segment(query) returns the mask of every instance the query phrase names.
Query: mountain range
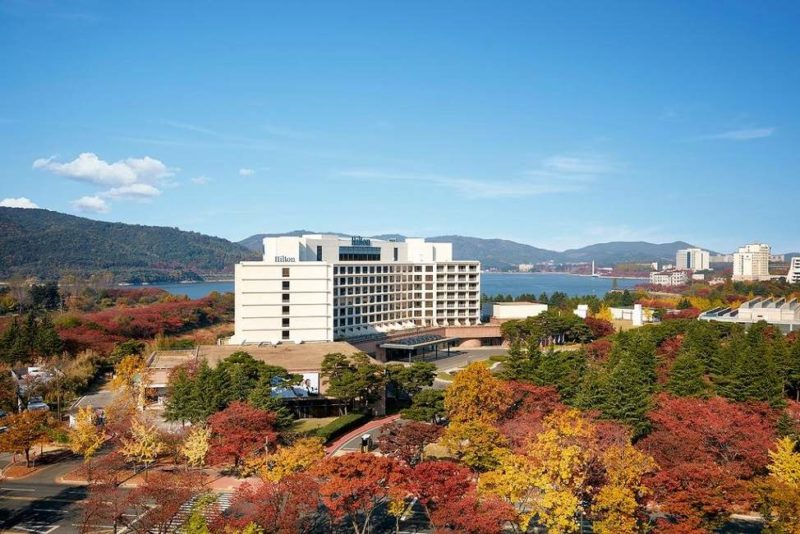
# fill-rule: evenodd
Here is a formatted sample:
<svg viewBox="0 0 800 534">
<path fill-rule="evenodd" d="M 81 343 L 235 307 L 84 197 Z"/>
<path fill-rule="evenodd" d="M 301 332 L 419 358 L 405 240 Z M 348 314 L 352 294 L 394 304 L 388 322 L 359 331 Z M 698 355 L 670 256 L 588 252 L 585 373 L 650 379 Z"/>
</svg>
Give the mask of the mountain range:
<svg viewBox="0 0 800 534">
<path fill-rule="evenodd" d="M 621 241 L 595 244 L 580 248 L 566 250 L 562 252 L 540 248 L 504 239 L 489 239 L 455 235 L 429 236 L 427 240 L 433 242 L 452 242 L 454 259 L 463 260 L 476 259 L 481 261 L 482 267 L 492 269 L 507 269 L 516 267 L 520 264 L 552 261 L 557 263 L 584 262 L 595 261 L 597 266 L 609 266 L 622 262 L 667 261 L 674 262 L 676 253 L 680 249 L 692 247 L 689 243 L 678 241 L 669 243 L 657 244 L 640 241 L 625 242 Z M 284 235 L 300 235 L 310 233 L 318 233 L 342 235 L 348 234 L 333 232 L 316 232 L 304 230 L 298 230 L 289 232 L 269 234 L 255 234 L 238 243 L 261 254 L 263 238 Z M 406 237 L 398 234 L 369 236 L 376 239 L 403 239 Z"/>
<path fill-rule="evenodd" d="M 344 233 L 301 230 L 276 234 L 256 234 L 237 243 L 220 238 L 174 228 L 104 222 L 42 209 L 0 208 L 0 280 L 16 276 L 34 276 L 44 280 L 56 279 L 66 274 L 84 276 L 103 271 L 112 272 L 117 281 L 150 282 L 210 279 L 231 276 L 235 263 L 260 258 L 262 254 L 262 239 L 267 236 L 318 233 L 348 235 Z M 456 235 L 428 236 L 429 241 L 452 242 L 455 259 L 477 259 L 488 269 L 510 269 L 520 264 L 552 261 L 558 263 L 595 261 L 598 266 L 608 266 L 623 262 L 674 261 L 676 250 L 692 246 L 682 241 L 658 244 L 639 241 L 601 243 L 559 252 L 503 239 L 488 239 Z M 371 236 L 377 239 L 405 239 L 401 234 Z"/>
</svg>

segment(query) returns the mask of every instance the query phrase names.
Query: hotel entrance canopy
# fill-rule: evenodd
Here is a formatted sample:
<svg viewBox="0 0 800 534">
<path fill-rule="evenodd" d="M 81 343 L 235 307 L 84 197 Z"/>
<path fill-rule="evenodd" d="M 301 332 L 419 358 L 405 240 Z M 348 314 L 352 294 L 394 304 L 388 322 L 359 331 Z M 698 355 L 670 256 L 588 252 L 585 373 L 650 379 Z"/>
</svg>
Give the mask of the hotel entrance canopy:
<svg viewBox="0 0 800 534">
<path fill-rule="evenodd" d="M 453 337 L 447 337 L 430 334 L 428 335 L 419 335 L 406 338 L 397 339 L 387 343 L 381 344 L 380 347 L 386 351 L 387 360 L 398 359 L 407 359 L 409 362 L 419 355 L 423 361 L 429 356 L 433 356 L 433 359 L 438 359 L 440 350 L 445 352 L 446 356 L 450 356 L 450 348 L 458 342 L 459 338 Z"/>
</svg>

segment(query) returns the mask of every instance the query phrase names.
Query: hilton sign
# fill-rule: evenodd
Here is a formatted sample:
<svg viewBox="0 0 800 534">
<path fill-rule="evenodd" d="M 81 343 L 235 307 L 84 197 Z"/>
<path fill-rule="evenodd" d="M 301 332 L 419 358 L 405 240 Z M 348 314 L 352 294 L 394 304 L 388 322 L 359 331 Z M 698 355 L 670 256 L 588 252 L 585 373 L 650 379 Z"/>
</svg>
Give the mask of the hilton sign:
<svg viewBox="0 0 800 534">
<path fill-rule="evenodd" d="M 274 257 L 274 261 L 278 263 L 292 262 L 296 262 L 296 258 L 282 255 L 283 256 L 276 256 Z"/>
</svg>

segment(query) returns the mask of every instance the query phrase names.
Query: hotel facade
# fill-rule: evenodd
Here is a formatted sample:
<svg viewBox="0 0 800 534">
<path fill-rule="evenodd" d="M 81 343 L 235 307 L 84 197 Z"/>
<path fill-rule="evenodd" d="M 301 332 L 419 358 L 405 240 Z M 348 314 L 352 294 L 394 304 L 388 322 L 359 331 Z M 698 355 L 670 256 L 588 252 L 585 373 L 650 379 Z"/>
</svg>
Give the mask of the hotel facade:
<svg viewBox="0 0 800 534">
<path fill-rule="evenodd" d="M 332 235 L 311 234 L 264 238 L 264 255 L 262 261 L 240 262 L 235 269 L 235 332 L 230 344 L 265 344 L 319 342 L 341 340 L 356 340 L 396 331 L 439 326 L 470 326 L 480 324 L 480 263 L 476 261 L 453 261 L 451 243 L 428 243 L 423 239 L 410 238 L 403 241 L 389 241 Z"/>
</svg>

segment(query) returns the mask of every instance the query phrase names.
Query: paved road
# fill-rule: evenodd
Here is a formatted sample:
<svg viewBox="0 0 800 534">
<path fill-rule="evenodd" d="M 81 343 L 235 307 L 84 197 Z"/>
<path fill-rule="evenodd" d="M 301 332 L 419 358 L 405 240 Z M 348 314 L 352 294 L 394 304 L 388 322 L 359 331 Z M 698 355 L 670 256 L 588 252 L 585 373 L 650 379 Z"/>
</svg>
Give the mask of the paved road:
<svg viewBox="0 0 800 534">
<path fill-rule="evenodd" d="M 507 354 L 507 349 L 502 347 L 485 347 L 487 348 L 465 349 L 453 350 L 451 356 L 446 358 L 441 358 L 437 360 L 430 360 L 438 369 L 445 370 L 453 368 L 462 367 L 474 361 L 485 360 L 494 355 L 503 355 Z"/>
<path fill-rule="evenodd" d="M 82 461 L 78 458 L 61 461 L 46 467 L 28 477 L 17 480 L 0 480 L 0 532 L 44 534 L 77 534 L 78 530 L 75 526 L 79 521 L 81 511 L 79 502 L 86 497 L 86 487 L 54 483 L 55 479 L 78 467 Z"/>
</svg>

